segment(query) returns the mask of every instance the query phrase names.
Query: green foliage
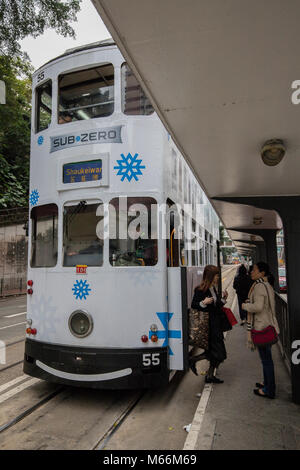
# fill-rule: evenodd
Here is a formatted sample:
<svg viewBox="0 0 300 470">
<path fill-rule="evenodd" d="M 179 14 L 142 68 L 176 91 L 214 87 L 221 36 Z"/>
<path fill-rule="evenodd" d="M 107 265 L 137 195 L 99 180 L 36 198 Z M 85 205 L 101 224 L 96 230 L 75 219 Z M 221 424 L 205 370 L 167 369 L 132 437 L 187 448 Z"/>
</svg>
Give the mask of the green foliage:
<svg viewBox="0 0 300 470">
<path fill-rule="evenodd" d="M 41 34 L 48 28 L 54 29 L 59 34 L 65 37 L 68 36 L 75 37 L 75 32 L 68 22 L 76 21 L 76 15 L 80 9 L 80 0 L 0 0 L 0 52 L 9 56 L 21 54 L 19 41 L 29 35 L 35 37 Z"/>
<path fill-rule="evenodd" d="M 80 9 L 81 0 L 0 0 L 0 80 L 4 80 L 6 87 L 6 105 L 0 105 L 0 209 L 28 205 L 29 174 L 30 136 L 31 101 L 31 79 L 32 67 L 28 56 L 21 51 L 19 41 L 30 35 L 36 37 L 41 34 L 48 28 L 54 29 L 59 35 L 75 37 L 75 32 L 69 23 L 76 20 L 76 15 Z"/>
<path fill-rule="evenodd" d="M 4 81 L 6 85 L 6 105 L 0 105 L 0 208 L 22 206 L 27 205 L 28 197 L 29 175 L 30 135 L 31 91 L 31 80 L 30 76 L 32 69 L 29 61 L 19 57 L 11 58 L 7 56 L 0 56 L 0 80 Z"/>
</svg>

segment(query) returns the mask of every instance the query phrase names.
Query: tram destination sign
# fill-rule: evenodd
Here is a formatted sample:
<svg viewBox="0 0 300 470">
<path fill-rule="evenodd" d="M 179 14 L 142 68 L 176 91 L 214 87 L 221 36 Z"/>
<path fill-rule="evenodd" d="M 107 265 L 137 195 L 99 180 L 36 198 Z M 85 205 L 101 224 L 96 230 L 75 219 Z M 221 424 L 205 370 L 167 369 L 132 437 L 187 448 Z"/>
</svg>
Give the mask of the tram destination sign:
<svg viewBox="0 0 300 470">
<path fill-rule="evenodd" d="M 94 130 L 87 130 L 87 131 L 50 137 L 50 144 L 51 142 L 50 153 L 52 153 L 64 149 L 84 145 L 93 144 L 116 143 L 122 143 L 121 132 L 122 126 L 113 126 L 113 127 L 93 129 Z"/>
<path fill-rule="evenodd" d="M 63 165 L 63 184 L 74 183 L 80 183 L 90 181 L 97 181 L 102 179 L 102 160 L 101 159 L 92 161 L 82 162 L 70 163 Z"/>
</svg>

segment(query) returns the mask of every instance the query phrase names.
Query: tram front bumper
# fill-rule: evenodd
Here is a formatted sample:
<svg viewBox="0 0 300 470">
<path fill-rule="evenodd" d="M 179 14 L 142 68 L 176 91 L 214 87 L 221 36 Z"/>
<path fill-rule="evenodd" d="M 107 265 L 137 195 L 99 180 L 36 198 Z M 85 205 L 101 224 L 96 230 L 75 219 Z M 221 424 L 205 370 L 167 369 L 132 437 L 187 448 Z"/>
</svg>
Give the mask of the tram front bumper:
<svg viewBox="0 0 300 470">
<path fill-rule="evenodd" d="M 86 348 L 45 343 L 27 338 L 25 343 L 24 372 L 32 376 L 48 381 L 74 386 L 104 389 L 125 389 L 148 388 L 157 388 L 167 384 L 169 380 L 168 357 L 168 347 L 127 349 L 115 348 L 110 349 Z"/>
</svg>

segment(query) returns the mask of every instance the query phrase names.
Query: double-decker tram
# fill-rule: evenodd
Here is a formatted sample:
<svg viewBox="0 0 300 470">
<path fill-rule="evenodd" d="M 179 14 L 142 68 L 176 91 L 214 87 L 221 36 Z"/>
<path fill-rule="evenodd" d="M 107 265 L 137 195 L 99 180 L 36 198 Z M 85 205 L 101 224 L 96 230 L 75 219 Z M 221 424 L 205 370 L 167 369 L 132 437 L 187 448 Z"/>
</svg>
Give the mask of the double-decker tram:
<svg viewBox="0 0 300 470">
<path fill-rule="evenodd" d="M 154 111 L 150 102 L 113 41 L 105 41 L 70 50 L 46 64 L 33 75 L 33 100 L 30 179 L 30 209 L 27 322 L 24 373 L 49 381 L 94 388 L 152 388 L 168 383 L 175 371 L 188 369 L 188 313 L 194 287 L 198 284 L 205 264 L 216 264 L 219 220 L 194 175 Z"/>
</svg>

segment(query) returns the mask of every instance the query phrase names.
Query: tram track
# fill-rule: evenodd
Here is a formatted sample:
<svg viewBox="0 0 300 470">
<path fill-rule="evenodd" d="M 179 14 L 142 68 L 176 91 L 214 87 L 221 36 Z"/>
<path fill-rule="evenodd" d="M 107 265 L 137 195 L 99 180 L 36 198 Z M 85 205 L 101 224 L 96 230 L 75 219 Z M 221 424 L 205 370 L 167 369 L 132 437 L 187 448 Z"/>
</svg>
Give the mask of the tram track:
<svg viewBox="0 0 300 470">
<path fill-rule="evenodd" d="M 0 373 L 12 368 L 23 363 L 24 362 L 23 358 L 22 360 L 15 362 L 7 366 L 4 366 L 6 367 L 0 369 Z"/>
<path fill-rule="evenodd" d="M 148 391 L 144 390 L 138 393 L 138 394 L 121 413 L 118 417 L 108 429 L 97 442 L 92 448 L 91 450 L 105 450 L 105 447 L 113 436 L 135 408 L 143 397 L 144 397 L 147 392 Z"/>
<path fill-rule="evenodd" d="M 4 424 L 0 426 L 0 433 L 1 433 L 15 425 L 27 417 L 47 403 L 65 390 L 64 386 L 60 388 L 48 394 L 47 396 L 40 400 L 32 406 L 28 408 L 24 411 Z M 1 396 L 0 394 L 0 398 L 1 400 Z"/>
</svg>

